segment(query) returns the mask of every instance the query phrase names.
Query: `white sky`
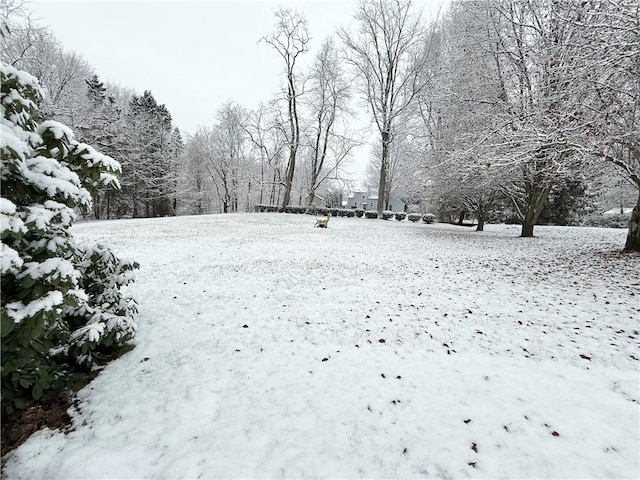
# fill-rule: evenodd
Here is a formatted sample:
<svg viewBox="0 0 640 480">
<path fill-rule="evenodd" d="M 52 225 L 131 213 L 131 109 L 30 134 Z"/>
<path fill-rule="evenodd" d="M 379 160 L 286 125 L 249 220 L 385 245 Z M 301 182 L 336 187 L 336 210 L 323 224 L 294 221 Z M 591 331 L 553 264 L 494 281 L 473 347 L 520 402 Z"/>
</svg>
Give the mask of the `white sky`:
<svg viewBox="0 0 640 480">
<path fill-rule="evenodd" d="M 38 23 L 48 25 L 65 48 L 82 54 L 102 80 L 119 84 L 138 91 L 150 90 L 158 102 L 167 106 L 176 125 L 184 132 L 194 133 L 198 126 L 211 125 L 217 110 L 227 101 L 234 101 L 248 108 L 256 108 L 261 101 L 268 102 L 280 87 L 282 66 L 275 50 L 258 40 L 273 31 L 274 12 L 279 6 L 296 9 L 306 16 L 311 39 L 309 53 L 305 54 L 306 63 L 311 62 L 320 44 L 339 27 L 351 24 L 357 0 L 275 1 L 183 1 L 32 1 L 28 5 Z M 414 0 L 417 7 L 424 8 L 425 19 L 435 14 L 447 0 Z M 363 178 L 369 151 L 366 146 L 355 153 L 354 176 Z"/>
</svg>

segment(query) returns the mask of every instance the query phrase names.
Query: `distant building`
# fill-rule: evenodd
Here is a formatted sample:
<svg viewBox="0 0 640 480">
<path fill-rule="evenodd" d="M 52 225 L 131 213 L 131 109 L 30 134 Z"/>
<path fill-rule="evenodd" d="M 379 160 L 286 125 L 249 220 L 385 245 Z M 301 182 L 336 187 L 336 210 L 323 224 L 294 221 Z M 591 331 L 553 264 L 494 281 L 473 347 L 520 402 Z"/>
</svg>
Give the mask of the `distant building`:
<svg viewBox="0 0 640 480">
<path fill-rule="evenodd" d="M 348 197 L 346 208 L 349 209 L 356 209 L 358 208 L 366 210 L 377 210 L 378 196 L 376 195 L 372 195 L 365 191 L 357 191 L 359 192 L 354 192 L 352 196 Z M 388 200 L 385 210 L 390 210 L 396 212 L 403 212 L 407 209 L 405 203 L 395 197 L 391 196 Z"/>
</svg>

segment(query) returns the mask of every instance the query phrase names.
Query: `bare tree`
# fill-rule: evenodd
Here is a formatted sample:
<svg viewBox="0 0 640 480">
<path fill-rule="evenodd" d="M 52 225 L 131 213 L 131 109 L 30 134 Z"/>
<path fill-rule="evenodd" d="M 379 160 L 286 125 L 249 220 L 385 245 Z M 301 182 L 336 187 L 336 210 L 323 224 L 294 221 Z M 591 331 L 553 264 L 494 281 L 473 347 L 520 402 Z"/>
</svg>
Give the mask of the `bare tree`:
<svg viewBox="0 0 640 480">
<path fill-rule="evenodd" d="M 417 118 L 403 118 L 396 129 L 393 142 L 388 147 L 388 162 L 386 170 L 385 197 L 387 204 L 392 196 L 407 200 L 410 190 L 422 183 L 412 175 L 418 167 L 423 156 L 423 146 L 424 140 L 421 126 Z M 372 157 L 367 167 L 367 180 L 371 191 L 380 184 L 380 166 L 383 146 L 381 142 L 376 142 L 373 146 L 371 153 Z"/>
<path fill-rule="evenodd" d="M 429 36 L 421 15 L 414 13 L 411 0 L 362 0 L 355 14 L 359 29 L 354 33 L 350 33 L 343 29 L 339 31 L 339 35 L 346 48 L 345 52 L 347 60 L 355 70 L 360 81 L 359 88 L 373 116 L 374 121 L 380 134 L 382 147 L 379 180 L 377 209 L 381 213 L 386 207 L 386 187 L 389 165 L 389 149 L 393 139 L 397 120 L 413 105 L 416 97 L 429 81 L 424 75 L 429 53 Z"/>
<path fill-rule="evenodd" d="M 62 45 L 49 28 L 34 23 L 28 10 L 23 3 L 8 0 L 0 3 L 0 14 L 5 20 L 9 28 L 9 34 L 3 38 L 0 50 L 2 61 L 17 68 L 28 71 L 38 79 L 45 92 L 45 102 L 42 107 L 42 115 L 46 118 L 58 120 L 74 129 L 85 120 L 83 116 L 86 109 L 86 90 L 85 80 L 94 74 L 93 69 L 83 57 L 75 52 L 65 51 Z"/>
<path fill-rule="evenodd" d="M 284 185 L 282 173 L 284 169 L 282 163 L 286 139 L 278 119 L 275 101 L 268 104 L 262 104 L 254 111 L 249 113 L 247 121 L 244 125 L 244 130 L 248 138 L 253 155 L 259 162 L 259 174 L 252 175 L 253 180 L 260 185 L 258 203 L 263 204 L 267 202 L 273 205 L 277 204 L 281 195 L 281 189 Z"/>
<path fill-rule="evenodd" d="M 332 175 L 337 178 L 340 168 L 358 142 L 347 123 L 350 116 L 347 105 L 351 95 L 350 84 L 346 78 L 343 67 L 333 40 L 329 38 L 322 45 L 309 74 L 309 93 L 306 104 L 311 118 L 309 129 L 309 162 L 306 188 L 309 192 L 305 202 L 310 206 L 315 199 L 317 189 Z"/>
<path fill-rule="evenodd" d="M 302 90 L 297 77 L 297 64 L 300 56 L 308 51 L 309 38 L 306 21 L 300 13 L 287 9 L 280 9 L 275 13 L 277 20 L 274 33 L 261 40 L 272 46 L 284 61 L 286 82 L 285 97 L 287 108 L 287 121 L 288 125 L 287 134 L 289 146 L 289 155 L 285 179 L 285 189 L 283 201 L 283 207 L 289 206 L 296 163 L 296 159 L 300 141 L 300 122 L 298 108 L 298 98 Z"/>
<path fill-rule="evenodd" d="M 244 166 L 246 133 L 242 126 L 246 120 L 246 113 L 242 107 L 233 103 L 227 103 L 221 107 L 216 115 L 217 121 L 212 129 L 200 129 L 199 134 L 203 138 L 207 154 L 205 165 L 213 182 L 218 198 L 221 213 L 238 212 L 242 174 Z"/>
<path fill-rule="evenodd" d="M 195 134 L 187 139 L 183 160 L 180 164 L 178 212 L 187 215 L 194 214 L 199 215 L 212 213 L 211 205 L 212 201 L 211 194 L 213 190 L 213 183 L 206 168 L 209 156 L 208 133 L 205 129 L 199 128 Z"/>
</svg>

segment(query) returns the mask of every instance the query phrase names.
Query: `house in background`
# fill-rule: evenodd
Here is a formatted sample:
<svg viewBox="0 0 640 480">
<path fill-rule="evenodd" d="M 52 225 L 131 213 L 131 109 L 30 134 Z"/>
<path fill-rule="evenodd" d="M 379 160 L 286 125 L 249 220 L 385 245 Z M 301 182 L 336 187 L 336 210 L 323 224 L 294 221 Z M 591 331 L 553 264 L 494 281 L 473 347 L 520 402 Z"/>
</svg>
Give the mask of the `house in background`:
<svg viewBox="0 0 640 480">
<path fill-rule="evenodd" d="M 377 210 L 378 195 L 372 195 L 368 192 L 364 191 L 357 191 L 348 197 L 346 208 L 348 209 L 352 209 Z M 405 203 L 395 197 L 391 196 L 388 201 L 385 210 L 390 210 L 396 212 L 403 212 L 407 209 Z"/>
</svg>

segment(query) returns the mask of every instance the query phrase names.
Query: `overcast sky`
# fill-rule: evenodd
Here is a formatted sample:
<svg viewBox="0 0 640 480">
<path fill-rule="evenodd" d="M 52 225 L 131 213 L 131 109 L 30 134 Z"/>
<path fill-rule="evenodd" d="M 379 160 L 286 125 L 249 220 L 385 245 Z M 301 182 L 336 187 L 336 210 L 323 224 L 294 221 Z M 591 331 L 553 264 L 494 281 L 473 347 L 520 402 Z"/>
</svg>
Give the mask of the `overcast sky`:
<svg viewBox="0 0 640 480">
<path fill-rule="evenodd" d="M 166 105 L 172 115 L 175 125 L 185 132 L 193 134 L 198 126 L 212 125 L 216 111 L 224 103 L 232 100 L 248 108 L 256 108 L 261 101 L 268 102 L 280 86 L 283 66 L 274 50 L 258 40 L 273 31 L 274 12 L 279 6 L 296 9 L 306 17 L 311 38 L 309 53 L 305 54 L 306 63 L 311 62 L 320 44 L 339 27 L 351 25 L 357 0 L 275 1 L 210 1 L 197 2 L 183 1 L 35 1 L 28 4 L 37 22 L 49 26 L 67 50 L 73 50 L 83 55 L 103 80 L 131 88 L 140 93 L 150 89 L 158 102 Z M 424 9 L 425 18 L 435 15 L 446 0 L 416 0 L 416 6 Z M 369 148 L 362 148 L 356 154 L 354 174 L 362 179 Z"/>
</svg>

